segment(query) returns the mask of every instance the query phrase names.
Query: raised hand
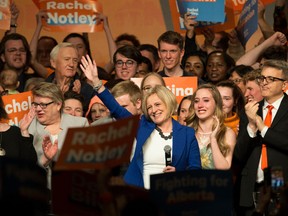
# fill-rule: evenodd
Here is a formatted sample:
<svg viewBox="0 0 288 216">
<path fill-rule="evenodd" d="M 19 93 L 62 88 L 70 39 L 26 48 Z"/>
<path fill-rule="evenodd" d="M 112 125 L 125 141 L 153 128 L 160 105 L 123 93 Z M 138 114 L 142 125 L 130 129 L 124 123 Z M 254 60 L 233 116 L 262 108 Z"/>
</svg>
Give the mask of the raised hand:
<svg viewBox="0 0 288 216">
<path fill-rule="evenodd" d="M 35 109 L 32 107 L 28 113 L 29 114 L 25 114 L 23 118 L 21 119 L 19 123 L 19 127 L 21 131 L 22 136 L 27 137 L 31 136 L 29 134 L 28 128 L 30 125 L 35 116 Z"/>
<path fill-rule="evenodd" d="M 43 139 L 42 146 L 45 158 L 46 158 L 45 162 L 47 163 L 47 161 L 51 161 L 54 157 L 56 154 L 58 150 L 58 140 L 55 140 L 54 144 L 52 144 L 52 142 L 49 136 L 50 135 L 45 135 Z"/>
<path fill-rule="evenodd" d="M 16 24 L 17 20 L 19 16 L 20 11 L 19 10 L 16 5 L 14 1 L 12 1 L 10 6 L 11 16 L 11 24 Z"/>
<path fill-rule="evenodd" d="M 94 59 L 92 63 L 92 61 L 89 56 L 90 55 L 85 55 L 87 56 L 82 56 L 81 61 L 80 67 L 82 71 L 83 71 L 85 75 L 92 85 L 93 86 L 97 86 L 98 83 L 99 85 L 100 80 L 98 76 L 98 72 L 97 67 L 95 60 Z"/>
<path fill-rule="evenodd" d="M 39 11 L 36 15 L 36 17 L 37 25 L 42 26 L 42 20 L 45 20 L 47 23 L 48 17 L 48 15 L 46 10 L 39 10 Z"/>
<path fill-rule="evenodd" d="M 236 45 L 240 44 L 240 41 L 237 35 L 237 33 L 235 29 L 231 30 L 228 34 L 228 35 L 230 43 Z"/>
<path fill-rule="evenodd" d="M 195 26 L 197 23 L 196 19 L 195 21 L 196 17 L 197 16 L 194 16 L 188 13 L 187 13 L 185 14 L 184 15 L 184 25 L 187 30 L 194 30 Z"/>
<path fill-rule="evenodd" d="M 81 91 L 81 83 L 79 79 L 76 79 L 73 83 L 73 88 L 72 89 L 73 91 L 78 93 L 79 95 Z"/>
<path fill-rule="evenodd" d="M 252 101 L 248 102 L 245 106 L 245 112 L 247 116 L 249 122 L 249 126 L 250 126 L 252 130 L 256 131 L 257 129 L 256 121 L 257 113 L 257 112 L 259 108 L 259 103 L 256 101 Z"/>
<path fill-rule="evenodd" d="M 206 28 L 202 30 L 202 32 L 205 38 L 205 45 L 208 46 L 212 46 L 212 43 L 215 37 L 214 31 L 213 30 L 209 28 Z"/>
<path fill-rule="evenodd" d="M 109 26 L 108 21 L 108 17 L 104 15 L 105 14 L 98 12 L 96 12 L 94 13 L 96 17 L 95 18 L 93 21 L 96 21 L 96 25 L 97 24 L 104 22 L 103 23 L 104 28 Z"/>
<path fill-rule="evenodd" d="M 217 116 L 213 116 L 213 119 L 215 123 L 216 121 L 216 126 L 212 132 L 210 136 L 212 138 L 210 139 L 215 138 L 216 138 L 216 136 L 218 132 L 220 127 L 219 128 L 220 122 Z"/>
</svg>

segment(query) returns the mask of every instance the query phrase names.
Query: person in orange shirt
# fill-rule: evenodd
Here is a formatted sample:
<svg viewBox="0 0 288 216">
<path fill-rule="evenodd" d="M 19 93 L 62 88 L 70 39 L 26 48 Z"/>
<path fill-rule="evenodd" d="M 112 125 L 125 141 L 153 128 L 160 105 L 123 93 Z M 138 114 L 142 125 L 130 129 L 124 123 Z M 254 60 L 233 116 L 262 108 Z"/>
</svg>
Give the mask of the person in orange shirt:
<svg viewBox="0 0 288 216">
<path fill-rule="evenodd" d="M 242 92 L 240 88 L 233 82 L 229 80 L 225 80 L 220 82 L 216 85 L 222 97 L 223 105 L 223 112 L 224 112 L 226 116 L 224 120 L 224 124 L 229 127 L 237 134 L 238 134 L 239 122 L 239 117 L 240 113 L 244 108 L 245 104 L 245 100 Z"/>
</svg>

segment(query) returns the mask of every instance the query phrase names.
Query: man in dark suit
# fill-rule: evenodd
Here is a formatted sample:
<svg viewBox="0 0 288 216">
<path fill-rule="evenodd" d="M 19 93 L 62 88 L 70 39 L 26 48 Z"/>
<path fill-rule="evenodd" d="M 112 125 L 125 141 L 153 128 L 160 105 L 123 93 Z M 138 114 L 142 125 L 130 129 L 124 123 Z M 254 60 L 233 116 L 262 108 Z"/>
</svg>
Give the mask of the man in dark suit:
<svg viewBox="0 0 288 216">
<path fill-rule="evenodd" d="M 239 133 L 237 139 L 237 143 L 234 151 L 234 155 L 236 159 L 243 163 L 243 168 L 241 173 L 240 192 L 240 200 L 239 198 L 240 211 L 239 215 L 251 215 L 255 209 L 253 202 L 253 192 L 259 191 L 259 187 L 263 185 L 264 177 L 263 167 L 261 168 L 262 163 L 262 158 L 265 158 L 262 153 L 262 144 L 266 145 L 268 167 L 279 166 L 283 167 L 284 181 L 288 181 L 288 102 L 288 96 L 283 92 L 286 88 L 288 75 L 288 63 L 283 61 L 269 60 L 264 63 L 261 73 L 261 76 L 257 77 L 257 80 L 260 85 L 263 98 L 261 102 L 253 101 L 248 102 L 245 107 L 245 112 L 240 118 Z M 264 120 L 268 112 L 267 105 L 272 105 L 272 119 L 270 127 L 264 124 Z"/>
</svg>

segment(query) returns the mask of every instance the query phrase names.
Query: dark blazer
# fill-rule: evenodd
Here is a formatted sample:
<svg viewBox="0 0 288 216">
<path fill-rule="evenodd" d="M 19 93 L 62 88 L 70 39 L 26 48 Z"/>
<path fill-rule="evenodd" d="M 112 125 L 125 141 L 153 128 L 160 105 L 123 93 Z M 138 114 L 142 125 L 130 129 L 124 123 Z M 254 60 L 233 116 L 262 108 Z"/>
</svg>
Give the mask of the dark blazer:
<svg viewBox="0 0 288 216">
<path fill-rule="evenodd" d="M 73 86 L 73 82 L 78 79 L 81 83 L 81 87 L 80 94 L 83 95 L 84 99 L 84 105 L 83 109 L 84 113 L 86 113 L 88 109 L 90 101 L 95 94 L 95 92 L 92 86 L 87 83 L 86 81 L 80 80 L 80 78 L 78 74 L 76 72 L 76 74 L 71 81 L 70 85 L 69 90 L 72 90 Z M 54 72 L 48 76 L 45 81 L 50 83 L 54 82 L 55 78 L 55 72 Z"/>
<path fill-rule="evenodd" d="M 288 96 L 284 93 L 284 97 L 274 118 L 270 127 L 267 131 L 264 138 L 262 138 L 258 130 L 256 138 L 251 138 L 248 133 L 247 129 L 248 121 L 246 114 L 243 112 L 240 116 L 240 121 L 239 132 L 234 152 L 235 159 L 239 160 L 244 166 L 241 173 L 240 192 L 240 206 L 248 207 L 253 205 L 253 200 L 252 193 L 253 193 L 257 175 L 257 171 L 259 163 L 261 153 L 261 149 L 262 143 L 265 143 L 267 148 L 268 164 L 269 167 L 276 166 L 280 166 L 283 168 L 284 176 L 284 182 L 288 181 Z M 258 116 L 262 116 L 264 101 L 262 100 L 259 104 Z"/>
<path fill-rule="evenodd" d="M 172 122 L 173 126 L 172 159 L 172 164 L 176 169 L 176 171 L 197 169 L 201 169 L 201 163 L 199 149 L 197 140 L 195 136 L 195 132 L 193 128 L 188 127 L 181 125 L 173 119 Z M 144 187 L 143 176 L 143 155 L 142 148 L 148 138 L 152 132 L 155 128 L 156 124 L 149 120 L 143 115 L 140 120 L 139 126 L 136 139 L 137 141 L 134 155 L 132 160 L 124 177 L 125 182 L 128 184 L 140 187 Z M 105 91 L 98 95 L 98 96 L 108 108 L 112 116 L 116 118 L 121 118 L 131 116 L 132 114 L 118 104 L 110 92 L 106 89 Z"/>
</svg>

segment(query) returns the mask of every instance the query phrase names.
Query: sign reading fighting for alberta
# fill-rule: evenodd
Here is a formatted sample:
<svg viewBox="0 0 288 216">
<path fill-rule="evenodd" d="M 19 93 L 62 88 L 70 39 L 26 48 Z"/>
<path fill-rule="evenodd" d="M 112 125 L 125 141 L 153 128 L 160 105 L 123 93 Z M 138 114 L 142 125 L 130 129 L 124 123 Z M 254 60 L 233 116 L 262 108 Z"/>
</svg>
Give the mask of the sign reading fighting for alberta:
<svg viewBox="0 0 288 216">
<path fill-rule="evenodd" d="M 64 143 L 58 160 L 55 166 L 55 170 L 76 170 L 91 169 L 96 170 L 120 165 L 129 162 L 133 143 L 138 128 L 139 116 L 133 116 L 128 118 L 127 118 L 110 123 L 101 125 L 81 128 L 72 128 L 68 129 Z"/>
<path fill-rule="evenodd" d="M 232 178 L 231 171 L 221 170 L 190 170 L 188 171 L 167 173 L 151 175 L 150 178 L 151 185 L 150 196 L 160 210 L 165 216 L 186 215 L 200 216 L 207 215 L 212 215 L 231 216 L 232 214 L 233 199 L 232 186 Z"/>
<path fill-rule="evenodd" d="M 56 0 L 33 0 L 33 1 L 39 9 L 47 11 L 48 18 L 47 22 L 43 22 L 44 29 L 48 31 L 52 31 L 57 32 L 61 31 L 70 32 L 92 32 L 99 31 L 103 30 L 103 25 L 96 23 L 95 19 L 96 17 L 95 12 L 102 12 L 102 6 L 98 0 L 64 0 L 60 1 Z"/>
</svg>

